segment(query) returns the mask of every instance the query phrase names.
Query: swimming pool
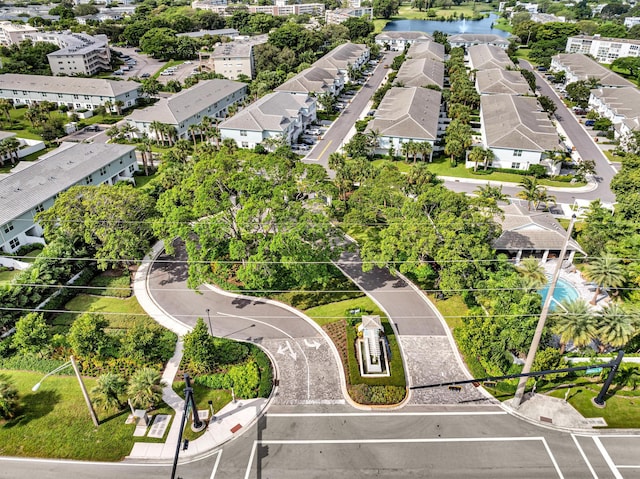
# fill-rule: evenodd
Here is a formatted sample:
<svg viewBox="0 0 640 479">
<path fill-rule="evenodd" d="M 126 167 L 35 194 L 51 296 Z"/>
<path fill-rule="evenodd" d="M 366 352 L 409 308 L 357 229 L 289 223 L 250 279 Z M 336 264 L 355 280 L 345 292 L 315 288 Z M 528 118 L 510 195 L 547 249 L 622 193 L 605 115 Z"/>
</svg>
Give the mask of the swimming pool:
<svg viewBox="0 0 640 479">
<path fill-rule="evenodd" d="M 554 292 L 550 308 L 552 311 L 557 304 L 564 300 L 567 301 L 572 301 L 579 298 L 579 294 L 576 288 L 572 284 L 562 279 L 558 279 Z M 546 299 L 549 288 L 548 283 L 543 289 L 539 290 L 539 293 L 542 297 L 543 304 Z"/>
</svg>

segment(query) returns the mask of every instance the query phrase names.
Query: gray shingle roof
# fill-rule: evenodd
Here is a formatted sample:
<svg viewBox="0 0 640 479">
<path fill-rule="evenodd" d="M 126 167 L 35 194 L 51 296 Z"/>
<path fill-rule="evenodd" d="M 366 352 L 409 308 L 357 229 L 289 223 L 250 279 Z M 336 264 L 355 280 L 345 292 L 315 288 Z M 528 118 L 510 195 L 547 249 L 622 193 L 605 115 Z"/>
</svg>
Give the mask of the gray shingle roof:
<svg viewBox="0 0 640 479">
<path fill-rule="evenodd" d="M 133 121 L 144 122 L 158 121 L 167 124 L 178 124 L 228 96 L 246 89 L 247 85 L 244 83 L 223 79 L 202 80 L 192 87 L 182 91 L 168 98 L 162 98 L 155 104 L 145 108 L 133 111 L 128 118 Z"/>
<path fill-rule="evenodd" d="M 140 87 L 140 83 L 129 81 L 115 81 L 103 79 L 51 76 L 15 74 L 2 74 L 0 77 L 0 90 L 9 90 L 84 95 L 103 96 L 113 98 L 131 91 L 135 91 Z"/>
<path fill-rule="evenodd" d="M 268 39 L 268 35 L 259 35 L 247 38 L 237 38 L 230 42 L 222 43 L 214 48 L 212 55 L 213 59 L 226 57 L 237 58 L 249 58 L 253 47 L 262 43 L 266 43 Z"/>
<path fill-rule="evenodd" d="M 519 71 L 513 71 L 498 69 L 490 69 L 477 72 L 476 77 L 478 90 L 480 94 L 502 94 L 525 95 L 532 95 L 533 93 L 530 89 L 528 83 Z"/>
<path fill-rule="evenodd" d="M 433 140 L 437 138 L 438 123 L 441 101 L 441 93 L 434 90 L 416 87 L 406 88 L 392 87 L 386 94 L 378 107 L 375 118 L 368 123 L 367 131 L 376 130 L 383 136 L 405 138 L 420 140 Z"/>
<path fill-rule="evenodd" d="M 395 80 L 396 83 L 401 83 L 405 86 L 410 87 L 423 87 L 427 85 L 438 85 L 441 89 L 444 85 L 444 64 L 439 61 L 424 58 L 413 60 L 415 59 L 406 60 L 402 65 L 399 70 Z"/>
<path fill-rule="evenodd" d="M 495 34 L 481 34 L 468 33 L 464 34 L 459 34 L 451 35 L 448 39 L 450 43 L 465 43 L 488 44 L 494 43 L 499 44 L 508 44 L 509 40 L 499 35 Z"/>
<path fill-rule="evenodd" d="M 312 66 L 304 70 L 285 82 L 275 89 L 276 91 L 308 93 L 310 92 L 321 93 L 327 90 L 334 84 L 334 80 L 339 74 L 335 70 L 331 71 L 316 66 Z"/>
<path fill-rule="evenodd" d="M 125 145 L 93 143 L 89 144 L 81 143 L 64 143 L 61 147 L 45 158 L 40 159 L 22 170 L 0 180 L 0 225 L 12 220 L 80 181 L 121 156 L 135 150 L 135 146 Z"/>
<path fill-rule="evenodd" d="M 566 232 L 554 217 L 548 212 L 529 211 L 525 208 L 515 204 L 511 204 L 502 208 L 504 212 L 504 218 L 496 215 L 495 221 L 501 225 L 503 232 L 499 238 L 494 241 L 493 248 L 500 250 L 515 250 L 519 249 L 528 250 L 561 250 L 564 244 Z M 583 252 L 579 244 L 573 240 L 569 240 L 568 249 Z"/>
<path fill-rule="evenodd" d="M 591 95 L 598 98 L 610 108 L 615 114 L 622 116 L 626 119 L 636 118 L 640 116 L 640 91 L 635 88 L 600 88 L 591 90 Z"/>
<path fill-rule="evenodd" d="M 504 69 L 511 68 L 515 69 L 515 66 L 503 49 L 498 47 L 487 44 L 477 44 L 469 47 L 468 51 L 470 66 L 472 69 L 481 70 L 497 68 Z"/>
<path fill-rule="evenodd" d="M 558 134 L 547 114 L 543 112 L 535 97 L 528 97 L 508 95 L 483 95 L 481 99 L 481 117 L 484 129 L 486 133 L 487 146 L 491 148 L 503 148 L 544 152 L 558 147 L 560 142 Z"/>
<path fill-rule="evenodd" d="M 386 31 L 376 35 L 375 40 L 378 41 L 397 40 L 420 41 L 429 41 L 433 39 L 433 37 L 425 32 L 413 31 Z"/>
<path fill-rule="evenodd" d="M 353 64 L 369 48 L 363 44 L 344 43 L 335 48 L 326 54 L 314 63 L 314 66 L 324 68 L 346 70 L 348 66 Z"/>
<path fill-rule="evenodd" d="M 569 71 L 580 80 L 587 80 L 591 78 L 596 78 L 602 86 L 625 87 L 635 87 L 635 85 L 612 71 L 601 65 L 591 58 L 581 53 L 562 53 L 555 56 L 551 59 L 561 65 Z"/>
<path fill-rule="evenodd" d="M 434 60 L 441 61 L 445 61 L 445 52 L 444 45 L 431 41 L 421 41 L 419 42 L 413 42 L 407 52 L 406 57 L 412 59 L 417 59 L 428 58 Z"/>
<path fill-rule="evenodd" d="M 283 131 L 291 121 L 292 118 L 297 118 L 300 110 L 304 108 L 309 108 L 315 100 L 305 95 L 298 95 L 286 92 L 274 92 L 263 97 L 254 103 L 242 110 L 232 117 L 220 123 L 219 128 L 224 129 L 244 130 L 253 131 Z"/>
</svg>

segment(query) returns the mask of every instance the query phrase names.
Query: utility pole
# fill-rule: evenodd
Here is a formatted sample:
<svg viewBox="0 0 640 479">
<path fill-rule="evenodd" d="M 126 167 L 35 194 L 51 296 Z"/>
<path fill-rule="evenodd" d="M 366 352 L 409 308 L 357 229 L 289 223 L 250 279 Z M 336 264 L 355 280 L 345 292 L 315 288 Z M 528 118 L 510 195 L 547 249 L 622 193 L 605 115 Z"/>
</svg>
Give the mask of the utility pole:
<svg viewBox="0 0 640 479">
<path fill-rule="evenodd" d="M 524 374 L 530 373 L 535 357 L 550 308 L 556 286 L 564 260 L 569 240 L 571 239 L 571 235 L 576 217 L 574 213 L 571 219 L 560 255 L 560 257 L 555 269 L 542 309 L 524 366 L 522 372 Z M 526 383 L 528 378 L 525 376 L 520 378 L 515 395 L 512 402 L 512 406 L 517 409 L 521 404 L 526 388 Z"/>
<path fill-rule="evenodd" d="M 90 413 L 93 422 L 96 427 L 99 427 L 99 421 L 96 414 L 85 386 L 80 373 L 79 369 L 75 360 L 74 356 L 70 356 L 70 361 L 75 373 L 77 378 L 84 398 Z"/>
</svg>

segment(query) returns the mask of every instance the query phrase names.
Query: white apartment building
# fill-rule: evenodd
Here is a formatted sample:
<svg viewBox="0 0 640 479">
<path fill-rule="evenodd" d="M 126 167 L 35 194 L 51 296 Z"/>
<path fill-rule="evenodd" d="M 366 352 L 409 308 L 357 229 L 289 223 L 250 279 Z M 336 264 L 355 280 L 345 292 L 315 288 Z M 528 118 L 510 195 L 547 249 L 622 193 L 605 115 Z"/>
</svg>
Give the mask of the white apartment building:
<svg viewBox="0 0 640 479">
<path fill-rule="evenodd" d="M 284 4 L 276 5 L 248 5 L 246 10 L 250 13 L 263 13 L 277 16 L 300 15 L 306 14 L 314 16 L 320 16 L 324 15 L 325 9 L 325 5 L 320 3 L 311 3 L 307 4 L 298 4 L 288 5 Z M 210 1 L 208 0 L 202 1 L 196 0 L 190 5 L 194 9 L 199 9 L 212 11 L 223 16 L 229 16 L 232 14 L 227 10 L 228 6 L 226 3 L 221 3 L 217 0 Z"/>
<path fill-rule="evenodd" d="M 565 83 L 567 84 L 582 80 L 597 79 L 599 84 L 606 87 L 633 87 L 634 85 L 629 81 L 605 67 L 601 65 L 591 58 L 581 53 L 562 53 L 552 57 L 551 65 L 551 69 L 555 71 L 564 71 L 566 75 Z"/>
<path fill-rule="evenodd" d="M 370 60 L 370 49 L 364 44 L 345 43 L 335 48 L 316 61 L 313 65 L 318 67 L 344 75 L 345 82 L 349 82 L 349 67 L 359 69 Z"/>
<path fill-rule="evenodd" d="M 621 139 L 623 143 L 626 138 L 633 130 L 637 130 L 640 125 L 640 91 L 634 87 L 627 88 L 600 88 L 591 90 L 589 101 L 589 107 L 597 111 L 600 116 L 607 118 L 612 121 L 616 137 Z"/>
<path fill-rule="evenodd" d="M 38 30 L 30 25 L 24 24 L 13 23 L 9 21 L 0 21 L 0 44 L 7 46 L 20 43 L 24 39 L 24 35 L 30 33 L 36 33 Z"/>
<path fill-rule="evenodd" d="M 257 35 L 259 36 L 239 38 L 235 39 L 231 42 L 222 43 L 216 46 L 211 56 L 213 64 L 214 71 L 232 80 L 237 79 L 239 75 L 245 75 L 250 78 L 254 79 L 256 74 L 255 67 L 255 59 L 253 50 L 256 45 L 266 43 L 268 39 L 268 35 Z"/>
<path fill-rule="evenodd" d="M 168 98 L 162 98 L 156 103 L 146 108 L 135 110 L 126 118 L 126 122 L 137 129 L 136 136 L 146 134 L 150 137 L 158 139 L 157 134 L 152 127 L 155 122 L 171 125 L 176 129 L 178 138 L 189 138 L 189 126 L 194 125 L 199 125 L 205 117 L 221 119 L 227 116 L 229 107 L 234 104 L 238 104 L 245 99 L 247 92 L 247 84 L 228 80 L 214 79 L 201 82 Z"/>
<path fill-rule="evenodd" d="M 0 250 L 11 254 L 23 245 L 35 243 L 44 244 L 42 227 L 34 220 L 36 214 L 51 207 L 57 195 L 73 186 L 80 185 L 98 185 L 103 183 L 114 184 L 120 181 L 133 181 L 132 177 L 137 168 L 135 146 L 125 145 L 93 143 L 63 143 L 60 148 L 44 156 L 27 167 L 0 180 Z"/>
<path fill-rule="evenodd" d="M 71 109 L 85 109 L 92 110 L 99 106 L 104 106 L 106 102 L 110 102 L 112 112 L 117 110 L 116 102 L 121 102 L 120 108 L 128 108 L 135 105 L 139 96 L 140 83 L 101 79 L 15 74 L 1 74 L 0 79 L 0 98 L 10 99 L 15 105 L 27 105 L 44 101 L 65 105 Z"/>
<path fill-rule="evenodd" d="M 598 62 L 608 64 L 620 57 L 631 57 L 639 56 L 640 52 L 640 40 L 613 38 L 605 38 L 598 35 L 592 36 L 580 35 L 567 38 L 566 53 L 579 53 L 592 55 Z"/>
<path fill-rule="evenodd" d="M 242 110 L 232 117 L 220 123 L 219 128 L 222 139 L 231 138 L 242 148 L 252 148 L 269 138 L 282 138 L 286 144 L 290 144 L 311 124 L 316 120 L 316 99 L 306 95 L 302 95 L 285 92 L 274 92 L 263 97 Z"/>
<path fill-rule="evenodd" d="M 433 40 L 432 36 L 424 32 L 412 31 L 386 31 L 375 36 L 375 43 L 381 47 L 381 48 L 396 51 L 403 51 L 407 45 L 411 45 L 416 42 L 430 42 Z"/>
<path fill-rule="evenodd" d="M 352 17 L 365 17 L 369 19 L 373 18 L 373 7 L 351 6 L 347 8 L 340 8 L 332 10 L 327 10 L 325 13 L 325 22 L 328 24 L 340 24 Z"/>
<path fill-rule="evenodd" d="M 640 17 L 626 17 L 624 20 L 624 26 L 628 28 L 631 28 L 636 25 L 640 24 Z"/>
</svg>

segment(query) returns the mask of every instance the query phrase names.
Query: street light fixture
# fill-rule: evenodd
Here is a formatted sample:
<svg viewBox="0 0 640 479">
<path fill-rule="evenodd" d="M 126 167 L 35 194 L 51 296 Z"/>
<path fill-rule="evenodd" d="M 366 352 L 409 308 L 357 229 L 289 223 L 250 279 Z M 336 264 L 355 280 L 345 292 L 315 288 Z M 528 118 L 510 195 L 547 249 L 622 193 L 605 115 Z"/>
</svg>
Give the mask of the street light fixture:
<svg viewBox="0 0 640 479">
<path fill-rule="evenodd" d="M 210 310 L 208 307 L 206 310 L 208 321 L 210 334 L 213 335 L 212 327 L 211 323 L 210 314 Z"/>
<path fill-rule="evenodd" d="M 96 414 L 85 386 L 83 382 L 77 365 L 74 356 L 70 356 L 70 360 L 47 374 L 37 383 L 32 387 L 32 391 L 34 392 L 38 391 L 41 386 L 43 381 L 48 377 L 59 372 L 68 367 L 72 366 L 79 383 L 82 393 L 90 413 L 93 422 L 96 427 L 100 425 Z"/>
</svg>

